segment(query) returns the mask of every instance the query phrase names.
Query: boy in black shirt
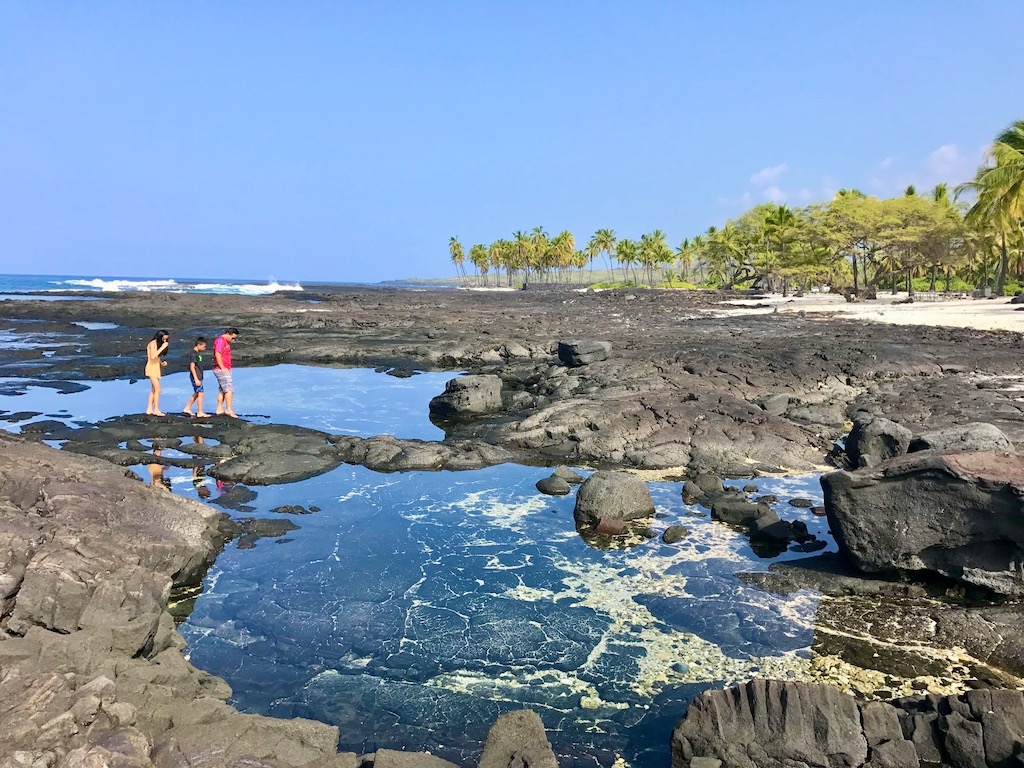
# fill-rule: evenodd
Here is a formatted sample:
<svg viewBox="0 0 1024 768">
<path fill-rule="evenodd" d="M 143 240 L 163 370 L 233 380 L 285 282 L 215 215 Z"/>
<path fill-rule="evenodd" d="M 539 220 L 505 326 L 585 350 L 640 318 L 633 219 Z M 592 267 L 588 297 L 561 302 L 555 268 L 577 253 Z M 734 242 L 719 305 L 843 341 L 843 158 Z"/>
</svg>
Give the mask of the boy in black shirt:
<svg viewBox="0 0 1024 768">
<path fill-rule="evenodd" d="M 193 394 L 187 403 L 183 411 L 186 415 L 201 417 L 206 417 L 210 416 L 203 411 L 203 401 L 204 393 L 203 384 L 204 364 L 206 345 L 206 338 L 199 335 L 192 350 L 187 356 L 190 379 L 193 389 Z M 194 403 L 197 408 L 197 413 L 193 414 L 191 409 Z"/>
</svg>

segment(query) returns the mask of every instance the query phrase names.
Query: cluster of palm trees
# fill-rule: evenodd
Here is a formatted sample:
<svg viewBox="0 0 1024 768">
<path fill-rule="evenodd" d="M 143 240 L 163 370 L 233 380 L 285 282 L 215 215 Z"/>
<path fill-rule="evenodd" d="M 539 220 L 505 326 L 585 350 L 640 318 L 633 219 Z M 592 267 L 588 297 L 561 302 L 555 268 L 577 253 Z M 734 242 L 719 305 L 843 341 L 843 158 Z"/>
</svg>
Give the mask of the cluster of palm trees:
<svg viewBox="0 0 1024 768">
<path fill-rule="evenodd" d="M 487 286 L 491 275 L 509 285 L 539 281 L 584 281 L 583 271 L 599 259 L 606 265 L 605 283 L 677 287 L 748 287 L 786 291 L 824 284 L 850 295 L 873 291 L 881 287 L 913 291 L 916 283 L 935 291 L 941 279 L 944 289 L 990 286 L 998 293 L 1024 284 L 1024 123 L 1021 119 L 997 137 L 975 179 L 956 188 L 953 195 L 944 183 L 922 195 L 911 185 L 902 195 L 882 200 L 855 190 L 841 190 L 831 201 L 797 208 L 771 203 L 756 206 L 734 219 L 683 241 L 673 250 L 663 231 L 657 229 L 635 240 L 618 237 L 612 229 L 599 229 L 581 249 L 573 235 L 565 230 L 552 238 L 541 226 L 486 245 L 472 245 L 467 254 L 457 238 L 450 238 L 450 257 L 463 280 L 468 279 L 466 262 L 473 266 L 477 283 Z"/>
</svg>

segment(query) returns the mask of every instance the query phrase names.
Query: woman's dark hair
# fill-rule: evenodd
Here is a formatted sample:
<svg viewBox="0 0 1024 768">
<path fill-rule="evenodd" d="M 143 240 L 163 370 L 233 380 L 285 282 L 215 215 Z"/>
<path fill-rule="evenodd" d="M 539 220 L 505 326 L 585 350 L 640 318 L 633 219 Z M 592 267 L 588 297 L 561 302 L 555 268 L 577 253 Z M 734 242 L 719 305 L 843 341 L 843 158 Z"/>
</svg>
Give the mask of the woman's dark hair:
<svg viewBox="0 0 1024 768">
<path fill-rule="evenodd" d="M 169 332 L 166 330 L 158 330 L 155 334 L 152 340 L 156 342 L 158 347 L 162 345 L 165 340 L 169 337 Z M 159 354 L 162 357 L 166 357 L 169 348 L 164 348 Z"/>
</svg>

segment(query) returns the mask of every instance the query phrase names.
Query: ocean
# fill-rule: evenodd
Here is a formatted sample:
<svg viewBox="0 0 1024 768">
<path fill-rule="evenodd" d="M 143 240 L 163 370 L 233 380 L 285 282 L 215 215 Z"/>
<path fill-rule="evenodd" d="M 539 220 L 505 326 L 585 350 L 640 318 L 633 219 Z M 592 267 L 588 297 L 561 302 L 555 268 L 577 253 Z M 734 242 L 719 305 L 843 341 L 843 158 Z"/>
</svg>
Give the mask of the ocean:
<svg viewBox="0 0 1024 768">
<path fill-rule="evenodd" d="M 377 284 L 346 282 L 331 283 L 323 282 L 280 282 L 271 276 L 264 282 L 248 279 L 213 280 L 206 278 L 167 278 L 73 275 L 38 275 L 0 274 L 0 297 L 16 297 L 17 294 L 43 292 L 54 294 L 85 291 L 102 293 L 121 292 L 143 292 L 229 294 L 257 296 L 289 291 L 298 292 L 311 287 L 344 285 L 354 287 L 387 286 L 413 289 L 432 288 L 454 288 L 456 284 L 412 281 L 389 281 Z"/>
</svg>

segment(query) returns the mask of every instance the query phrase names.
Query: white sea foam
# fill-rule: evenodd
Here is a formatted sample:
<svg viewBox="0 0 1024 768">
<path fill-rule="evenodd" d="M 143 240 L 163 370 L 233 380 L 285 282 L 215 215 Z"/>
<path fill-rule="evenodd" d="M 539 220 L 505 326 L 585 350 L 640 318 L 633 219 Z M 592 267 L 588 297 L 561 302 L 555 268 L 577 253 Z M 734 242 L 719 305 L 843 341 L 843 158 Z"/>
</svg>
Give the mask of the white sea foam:
<svg viewBox="0 0 1024 768">
<path fill-rule="evenodd" d="M 105 280 L 101 278 L 93 279 L 76 279 L 63 281 L 63 284 L 85 289 L 93 289 L 108 292 L 133 291 L 180 291 L 185 289 L 173 279 L 153 280 L 139 280 L 117 279 Z"/>
<path fill-rule="evenodd" d="M 266 284 L 217 282 L 198 283 L 180 282 L 173 279 L 154 279 L 142 280 L 93 278 L 91 279 L 74 279 L 62 281 L 59 285 L 68 286 L 61 290 L 71 290 L 80 289 L 107 292 L 126 292 L 130 291 L 151 292 L 234 294 L 253 296 L 267 295 L 280 291 L 303 291 L 300 283 L 279 283 L 272 277 Z"/>
</svg>

